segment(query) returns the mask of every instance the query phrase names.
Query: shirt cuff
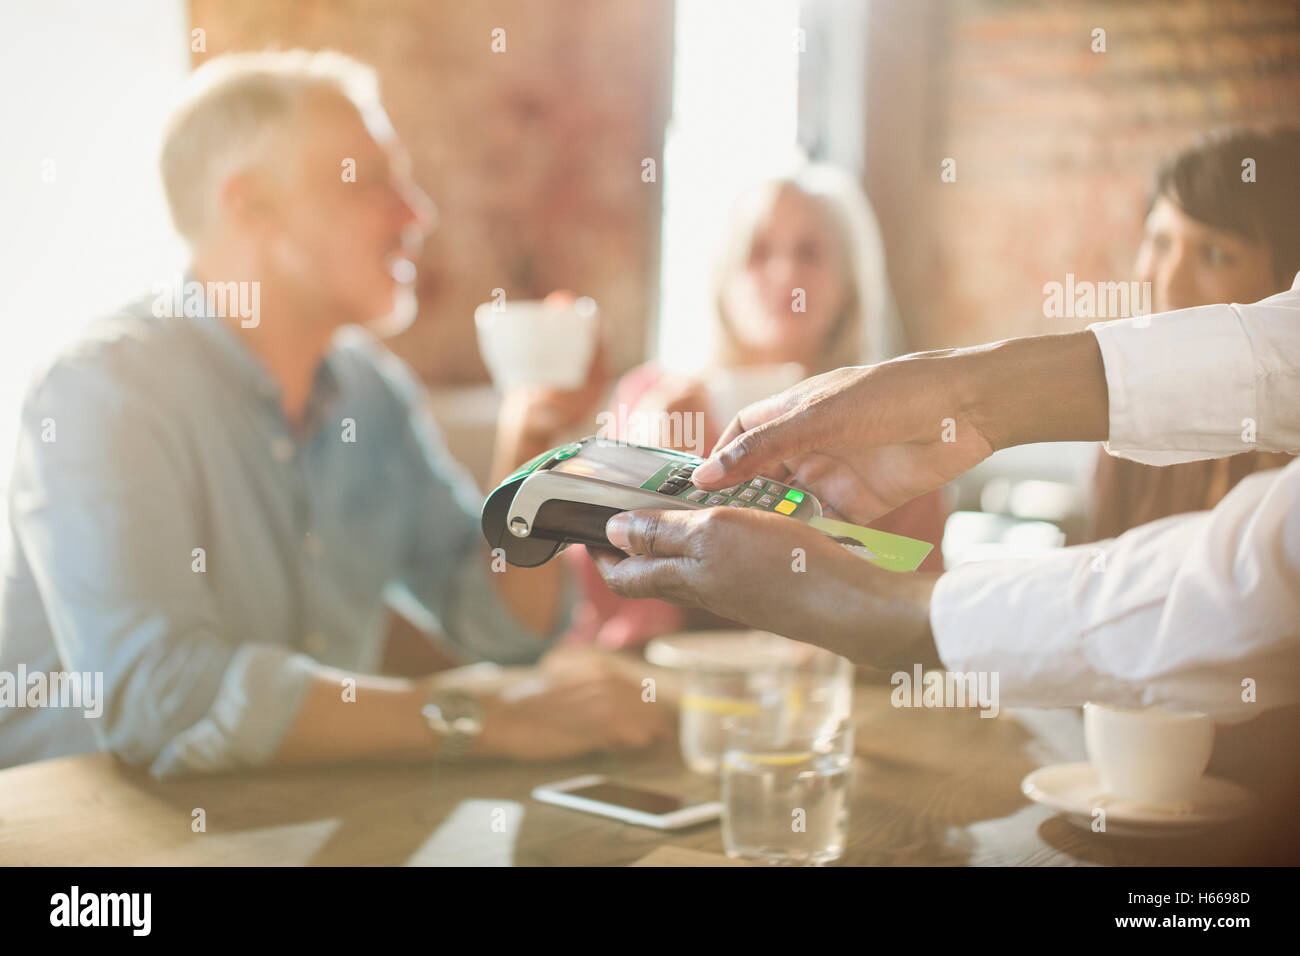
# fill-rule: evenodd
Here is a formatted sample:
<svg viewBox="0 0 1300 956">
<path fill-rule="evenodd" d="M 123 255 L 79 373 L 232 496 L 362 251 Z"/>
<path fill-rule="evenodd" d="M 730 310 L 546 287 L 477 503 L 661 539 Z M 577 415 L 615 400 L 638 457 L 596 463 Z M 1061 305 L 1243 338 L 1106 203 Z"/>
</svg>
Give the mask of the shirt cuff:
<svg viewBox="0 0 1300 956">
<path fill-rule="evenodd" d="M 248 643 L 239 646 L 229 664 L 211 709 L 203 718 L 171 740 L 150 767 L 150 773 L 159 779 L 192 773 L 211 773 L 264 764 L 270 761 L 301 708 L 312 682 L 323 668 L 309 656 L 274 645 Z"/>
<path fill-rule="evenodd" d="M 1148 464 L 1163 465 L 1225 456 L 1255 449 L 1251 442 L 1259 425 L 1252 348 L 1234 306 L 1214 305 L 1089 325 L 1102 352 L 1109 399 L 1109 440 L 1103 445 L 1110 454 Z"/>
</svg>

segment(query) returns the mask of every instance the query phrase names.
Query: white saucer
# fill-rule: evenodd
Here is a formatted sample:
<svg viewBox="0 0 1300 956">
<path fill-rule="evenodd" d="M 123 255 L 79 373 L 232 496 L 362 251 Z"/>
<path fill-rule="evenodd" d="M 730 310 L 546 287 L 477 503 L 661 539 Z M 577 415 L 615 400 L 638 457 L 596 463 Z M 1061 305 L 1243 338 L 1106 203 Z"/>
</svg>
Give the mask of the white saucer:
<svg viewBox="0 0 1300 956">
<path fill-rule="evenodd" d="M 1022 793 L 1033 801 L 1065 812 L 1072 823 L 1091 829 L 1096 808 L 1105 809 L 1106 833 L 1146 837 L 1182 835 L 1188 830 L 1226 822 L 1238 818 L 1254 806 L 1255 798 L 1250 791 L 1232 782 L 1208 776 L 1202 777 L 1188 799 L 1171 804 L 1154 804 L 1120 799 L 1102 792 L 1097 771 L 1090 763 L 1082 762 L 1050 766 L 1034 771 L 1025 777 L 1021 785 Z"/>
</svg>

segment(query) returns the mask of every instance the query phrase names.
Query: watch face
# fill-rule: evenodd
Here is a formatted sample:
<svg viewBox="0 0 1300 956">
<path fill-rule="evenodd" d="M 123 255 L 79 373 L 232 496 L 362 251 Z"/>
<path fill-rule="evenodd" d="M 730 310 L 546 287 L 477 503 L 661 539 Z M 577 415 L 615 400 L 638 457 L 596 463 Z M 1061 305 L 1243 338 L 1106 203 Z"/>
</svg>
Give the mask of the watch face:
<svg viewBox="0 0 1300 956">
<path fill-rule="evenodd" d="M 464 694 L 449 693 L 434 695 L 422 710 L 430 729 L 439 739 L 438 759 L 445 761 L 457 761 L 465 757 L 474 749 L 483 729 L 483 712 L 481 704 L 474 698 Z"/>
<path fill-rule="evenodd" d="M 469 695 L 458 693 L 449 693 L 444 695 L 435 695 L 427 710 L 434 719 L 444 725 L 448 731 L 463 735 L 477 734 L 482 728 L 482 708 L 478 701 Z"/>
<path fill-rule="evenodd" d="M 482 721 L 476 716 L 465 715 L 457 717 L 449 721 L 449 726 L 458 733 L 466 735 L 475 735 L 482 729 Z"/>
</svg>

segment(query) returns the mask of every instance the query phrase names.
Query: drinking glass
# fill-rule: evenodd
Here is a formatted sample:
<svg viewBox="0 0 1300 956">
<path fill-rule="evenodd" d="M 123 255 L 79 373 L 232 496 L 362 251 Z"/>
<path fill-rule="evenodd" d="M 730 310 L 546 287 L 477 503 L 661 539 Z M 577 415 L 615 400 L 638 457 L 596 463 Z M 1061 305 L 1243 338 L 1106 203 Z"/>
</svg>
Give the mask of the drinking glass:
<svg viewBox="0 0 1300 956">
<path fill-rule="evenodd" d="M 820 648 L 768 635 L 764 644 L 738 645 L 734 658 L 700 659 L 687 668 L 681 701 L 679 733 L 682 756 L 689 769 L 700 774 L 717 774 L 726 736 L 723 723 L 732 718 L 742 718 L 752 726 L 779 729 L 796 720 L 818 721 L 831 726 L 848 717 L 851 710 L 853 667 L 846 659 Z"/>
<path fill-rule="evenodd" d="M 821 713 L 807 713 L 776 724 L 739 717 L 727 721 L 727 740 L 721 761 L 722 835 L 727 856 L 783 864 L 823 864 L 840 858 L 844 853 L 848 827 L 850 778 L 853 749 L 853 727 L 847 718 L 830 724 Z"/>
<path fill-rule="evenodd" d="M 769 665 L 747 668 L 710 665 L 694 665 L 687 671 L 679 712 L 679 741 L 684 762 L 695 774 L 716 775 L 726 738 L 724 726 L 729 719 L 742 718 L 754 721 L 772 720 L 778 718 L 787 696 L 787 675 L 783 668 Z"/>
</svg>

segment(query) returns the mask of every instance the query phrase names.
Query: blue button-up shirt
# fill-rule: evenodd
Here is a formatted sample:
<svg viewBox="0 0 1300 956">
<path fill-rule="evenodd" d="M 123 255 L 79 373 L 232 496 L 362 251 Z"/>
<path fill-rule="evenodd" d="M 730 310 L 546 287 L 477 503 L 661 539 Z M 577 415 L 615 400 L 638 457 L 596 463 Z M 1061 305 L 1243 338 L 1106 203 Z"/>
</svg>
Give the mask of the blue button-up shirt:
<svg viewBox="0 0 1300 956">
<path fill-rule="evenodd" d="M 322 665 L 373 673 L 381 662 L 386 603 L 420 611 L 467 658 L 508 663 L 533 662 L 567 625 L 573 593 L 566 591 L 558 627 L 543 639 L 529 634 L 498 599 L 478 521 L 482 497 L 466 472 L 449 457 L 414 376 L 405 364 L 359 327 L 342 329 L 316 375 L 305 427 L 296 435 L 282 413 L 278 386 L 230 326 L 211 318 L 155 318 L 147 299 L 97 323 L 38 377 L 25 402 L 10 491 L 10 531 L 0 599 L 0 674 L 43 673 L 102 674 L 102 715 L 87 718 L 88 708 L 0 705 L 0 766 L 104 748 L 159 775 L 257 765 L 271 758 Z"/>
</svg>

